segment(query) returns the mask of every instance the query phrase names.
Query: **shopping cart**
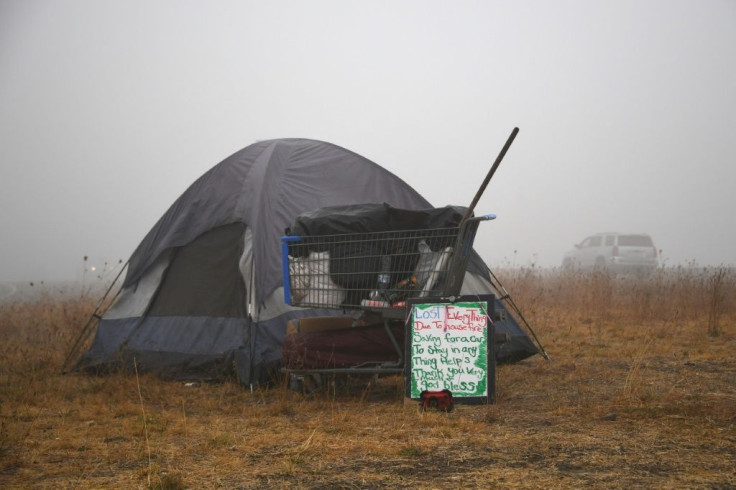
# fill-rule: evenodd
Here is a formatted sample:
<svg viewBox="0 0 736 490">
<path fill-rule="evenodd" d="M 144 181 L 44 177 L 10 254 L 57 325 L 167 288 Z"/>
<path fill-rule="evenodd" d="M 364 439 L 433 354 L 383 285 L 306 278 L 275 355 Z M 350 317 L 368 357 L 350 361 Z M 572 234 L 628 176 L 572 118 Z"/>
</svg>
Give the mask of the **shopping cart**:
<svg viewBox="0 0 736 490">
<path fill-rule="evenodd" d="M 388 310 L 405 307 L 405 300 L 412 297 L 455 296 L 459 294 L 478 225 L 481 221 L 495 219 L 494 214 L 467 219 L 460 227 L 446 228 L 312 236 L 282 236 L 282 250 L 285 302 L 292 306 L 348 310 L 353 309 Z"/>
<path fill-rule="evenodd" d="M 390 361 L 368 359 L 350 366 L 338 365 L 302 366 L 285 370 L 295 374 L 362 372 L 380 373 L 403 372 L 403 349 L 396 337 L 396 325 L 400 319 L 402 328 L 407 315 L 406 301 L 411 298 L 459 296 L 479 222 L 494 219 L 494 214 L 465 219 L 458 227 L 309 236 L 282 236 L 283 279 L 285 303 L 297 307 L 343 310 L 345 317 L 361 313 L 381 324 L 392 345 L 395 355 Z"/>
</svg>

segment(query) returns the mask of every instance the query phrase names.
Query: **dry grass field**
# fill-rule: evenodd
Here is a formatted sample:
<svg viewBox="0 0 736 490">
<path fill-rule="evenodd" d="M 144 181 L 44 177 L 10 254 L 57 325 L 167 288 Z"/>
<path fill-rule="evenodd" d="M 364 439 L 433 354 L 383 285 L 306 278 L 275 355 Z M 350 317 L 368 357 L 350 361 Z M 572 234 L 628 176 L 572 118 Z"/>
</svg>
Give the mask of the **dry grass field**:
<svg viewBox="0 0 736 490">
<path fill-rule="evenodd" d="M 497 370 L 497 404 L 485 406 L 457 406 L 453 413 L 419 412 L 414 404 L 403 403 L 403 379 L 396 377 L 383 378 L 370 387 L 356 386 L 306 397 L 280 386 L 251 392 L 228 380 L 213 385 L 163 381 L 149 375 L 116 374 L 103 377 L 58 373 L 72 341 L 93 310 L 97 298 L 58 300 L 48 296 L 32 303 L 11 303 L 0 306 L 0 488 L 516 488 L 736 488 L 736 274 L 730 269 L 667 269 L 643 280 L 528 268 L 497 272 L 552 357 L 550 363 L 538 356 Z"/>
</svg>

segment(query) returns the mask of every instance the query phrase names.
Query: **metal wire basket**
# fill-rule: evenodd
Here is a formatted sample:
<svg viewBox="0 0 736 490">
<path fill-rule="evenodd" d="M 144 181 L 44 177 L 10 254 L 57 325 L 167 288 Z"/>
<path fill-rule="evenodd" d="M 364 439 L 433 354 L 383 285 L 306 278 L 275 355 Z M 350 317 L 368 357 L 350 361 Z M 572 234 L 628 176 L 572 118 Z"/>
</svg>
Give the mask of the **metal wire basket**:
<svg viewBox="0 0 736 490">
<path fill-rule="evenodd" d="M 458 227 L 446 228 L 312 236 L 282 236 L 282 249 L 285 302 L 293 306 L 335 309 L 404 308 L 408 298 L 459 295 L 465 271 L 479 221 L 496 218 L 492 214 L 466 220 Z"/>
</svg>

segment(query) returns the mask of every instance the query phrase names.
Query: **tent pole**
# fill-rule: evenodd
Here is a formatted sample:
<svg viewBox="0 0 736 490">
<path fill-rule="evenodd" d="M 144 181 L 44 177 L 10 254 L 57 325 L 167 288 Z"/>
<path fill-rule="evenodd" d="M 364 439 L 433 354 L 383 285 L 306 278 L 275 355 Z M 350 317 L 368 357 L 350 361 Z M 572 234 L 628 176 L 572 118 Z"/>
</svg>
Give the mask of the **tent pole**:
<svg viewBox="0 0 736 490">
<path fill-rule="evenodd" d="M 477 192 L 474 198 L 461 222 L 462 223 L 472 216 L 473 211 L 488 184 L 493 176 L 519 131 L 519 127 L 515 127 L 512 131 L 510 135 L 484 180 Z"/>
<path fill-rule="evenodd" d="M 88 336 L 91 330 L 91 326 L 95 320 L 100 320 L 101 316 L 99 312 L 102 305 L 125 269 L 126 269 L 129 263 L 129 259 L 123 266 L 107 290 L 97 304 L 93 312 L 75 340 L 62 365 L 61 374 L 66 374 L 71 360 L 77 356 L 79 349 Z M 119 294 L 120 290 L 115 295 Z"/>
<path fill-rule="evenodd" d="M 540 351 L 540 353 L 545 360 L 550 361 L 551 359 L 534 331 L 527 321 L 509 293 L 500 281 L 491 270 L 490 268 L 486 268 L 489 274 L 489 279 L 494 288 L 505 294 L 500 299 L 510 305 L 513 310 L 520 318 L 526 328 L 531 334 Z"/>
</svg>

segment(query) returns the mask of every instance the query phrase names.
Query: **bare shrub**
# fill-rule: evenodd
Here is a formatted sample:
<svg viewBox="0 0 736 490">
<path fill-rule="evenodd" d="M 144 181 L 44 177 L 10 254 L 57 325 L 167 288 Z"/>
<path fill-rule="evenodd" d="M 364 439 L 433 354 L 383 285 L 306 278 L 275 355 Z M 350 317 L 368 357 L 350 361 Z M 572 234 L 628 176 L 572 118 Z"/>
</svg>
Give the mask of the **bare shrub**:
<svg viewBox="0 0 736 490">
<path fill-rule="evenodd" d="M 729 305 L 726 304 L 727 291 L 733 292 L 734 275 L 725 268 L 720 267 L 712 271 L 708 279 L 709 308 L 708 309 L 708 332 L 710 336 L 715 337 L 720 334 L 719 322 L 722 315 Z M 729 297 L 733 297 L 732 293 Z"/>
<path fill-rule="evenodd" d="M 660 269 L 646 277 L 630 276 L 619 276 L 603 271 L 588 271 L 548 270 L 529 268 L 500 270 L 495 272 L 508 291 L 512 292 L 517 304 L 522 305 L 524 313 L 534 320 L 543 320 L 539 314 L 567 323 L 578 321 L 585 323 L 608 321 L 684 322 L 699 319 L 707 312 L 712 318 L 709 325 L 725 315 L 733 315 L 733 308 L 730 299 L 736 296 L 736 287 L 733 270 L 725 268 L 678 268 Z"/>
</svg>

